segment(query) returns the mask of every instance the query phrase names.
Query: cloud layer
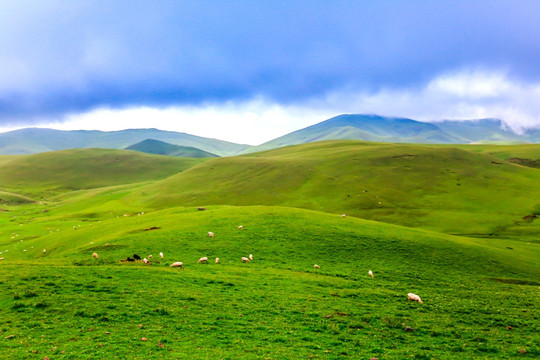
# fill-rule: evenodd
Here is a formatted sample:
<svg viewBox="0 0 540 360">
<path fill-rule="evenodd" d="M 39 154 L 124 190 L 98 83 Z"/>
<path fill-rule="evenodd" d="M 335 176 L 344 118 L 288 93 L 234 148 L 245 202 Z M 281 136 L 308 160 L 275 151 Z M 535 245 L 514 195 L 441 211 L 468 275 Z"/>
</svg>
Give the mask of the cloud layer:
<svg viewBox="0 0 540 360">
<path fill-rule="evenodd" d="M 443 117 L 462 118 L 493 116 L 502 117 L 515 127 L 538 126 L 538 97 L 540 45 L 536 36 L 540 31 L 536 14 L 540 13 L 538 1 L 481 1 L 470 2 L 392 1 L 362 2 L 340 1 L 238 1 L 234 2 L 198 1 L 33 1 L 1 2 L 0 7 L 0 126 L 17 126 L 74 120 L 105 109 L 118 114 L 135 109 L 150 109 L 163 114 L 174 109 L 187 114 L 221 112 L 236 114 L 221 118 L 221 123 L 234 122 L 234 116 L 242 116 L 246 127 L 246 112 L 281 126 L 280 117 L 299 124 L 315 118 L 314 111 L 319 110 L 319 120 L 330 114 L 350 112 L 374 112 L 431 120 Z M 174 117 L 169 119 L 177 127 L 188 120 Z"/>
</svg>

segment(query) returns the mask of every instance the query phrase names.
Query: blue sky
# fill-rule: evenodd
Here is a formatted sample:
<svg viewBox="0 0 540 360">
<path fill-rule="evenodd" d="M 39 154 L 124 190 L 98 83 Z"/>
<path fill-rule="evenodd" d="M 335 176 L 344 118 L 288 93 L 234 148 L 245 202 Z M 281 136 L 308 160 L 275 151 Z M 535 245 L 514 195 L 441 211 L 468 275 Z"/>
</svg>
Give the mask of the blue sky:
<svg viewBox="0 0 540 360">
<path fill-rule="evenodd" d="M 495 117 L 503 119 L 518 131 L 528 127 L 540 127 L 540 1 L 313 1 L 203 1 L 29 1 L 0 1 L 0 130 L 34 126 L 74 129 L 79 128 L 108 130 L 139 127 L 156 127 L 238 142 L 256 144 L 343 113 L 376 113 L 381 115 L 402 116 L 427 121 Z"/>
</svg>

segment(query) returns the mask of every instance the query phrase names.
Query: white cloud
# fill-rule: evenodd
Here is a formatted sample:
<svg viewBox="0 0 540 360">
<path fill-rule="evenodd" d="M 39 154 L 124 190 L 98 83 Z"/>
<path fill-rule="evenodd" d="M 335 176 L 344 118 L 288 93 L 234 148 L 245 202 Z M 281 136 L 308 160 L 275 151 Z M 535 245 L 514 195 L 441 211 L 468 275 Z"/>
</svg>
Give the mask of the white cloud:
<svg viewBox="0 0 540 360">
<path fill-rule="evenodd" d="M 163 108 L 137 107 L 119 110 L 115 109 L 101 108 L 86 113 L 69 115 L 65 117 L 59 122 L 51 123 L 45 126 L 63 130 L 84 129 L 96 129 L 108 131 L 132 128 L 158 128 L 164 130 L 178 131 L 200 136 L 253 145 L 259 144 L 290 132 L 324 120 L 336 114 L 332 114 L 297 106 L 284 106 L 269 102 L 263 99 L 257 99 L 240 103 L 230 102 L 222 104 L 207 104 L 199 106 L 175 106 Z"/>
<path fill-rule="evenodd" d="M 478 71 L 465 70 L 457 72 L 443 74 L 433 79 L 423 86 L 413 89 L 383 89 L 375 93 L 330 93 L 326 100 L 326 106 L 335 109 L 340 109 L 342 113 L 370 113 L 391 116 L 407 117 L 422 121 L 434 121 L 447 119 L 460 120 L 487 118 L 496 118 L 504 120 L 515 130 L 519 132 L 526 128 L 540 128 L 540 83 L 529 84 L 513 80 L 504 71 Z"/>
<path fill-rule="evenodd" d="M 364 93 L 344 90 L 328 94 L 324 97 L 290 105 L 278 104 L 262 97 L 242 102 L 211 103 L 187 106 L 174 106 L 162 108 L 136 107 L 125 109 L 100 108 L 86 113 L 68 115 L 56 122 L 42 122 L 40 126 L 66 130 L 79 129 L 120 130 L 130 128 L 147 128 L 151 127 L 241 143 L 256 145 L 343 113 L 364 113 L 406 117 L 422 121 L 434 121 L 448 119 L 464 119 L 497 118 L 504 120 L 517 132 L 529 127 L 540 127 L 540 83 L 527 84 L 513 80 L 503 71 L 475 71 L 466 70 L 439 75 L 423 86 L 413 89 L 383 89 L 374 93 Z M 5 128 L 0 131 L 13 130 Z"/>
</svg>

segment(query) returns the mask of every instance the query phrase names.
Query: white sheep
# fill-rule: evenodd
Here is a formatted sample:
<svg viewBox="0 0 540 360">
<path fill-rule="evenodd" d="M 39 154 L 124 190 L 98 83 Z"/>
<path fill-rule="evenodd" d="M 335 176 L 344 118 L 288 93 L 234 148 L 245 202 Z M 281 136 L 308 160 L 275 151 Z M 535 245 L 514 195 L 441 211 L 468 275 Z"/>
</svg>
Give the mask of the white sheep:
<svg viewBox="0 0 540 360">
<path fill-rule="evenodd" d="M 0 257 L 0 261 L 4 260 L 4 257 Z"/>
<path fill-rule="evenodd" d="M 97 253 L 95 251 L 92 255 L 93 257 L 97 259 L 99 257 Z"/>
<path fill-rule="evenodd" d="M 218 264 L 220 260 L 217 256 L 215 259 L 215 263 Z"/>
<path fill-rule="evenodd" d="M 46 249 L 43 249 L 43 253 L 46 253 Z"/>
<path fill-rule="evenodd" d="M 320 266 L 316 264 L 314 266 L 315 269 L 320 269 Z"/>
<path fill-rule="evenodd" d="M 368 273 L 369 276 L 373 278 L 374 276 L 372 270 L 369 270 Z"/>
<path fill-rule="evenodd" d="M 407 301 L 411 301 L 409 300 L 420 302 L 418 303 L 423 303 L 420 297 L 417 295 L 413 293 L 409 293 L 407 294 L 408 296 Z"/>
<path fill-rule="evenodd" d="M 143 260 L 142 260 L 145 264 L 149 264 L 150 262 L 147 258 L 143 258 Z"/>
<path fill-rule="evenodd" d="M 169 266 L 172 267 L 178 267 L 183 268 L 183 263 L 181 262 L 174 262 L 174 263 Z"/>
<path fill-rule="evenodd" d="M 346 214 L 341 214 L 341 217 L 346 217 Z"/>
<path fill-rule="evenodd" d="M 159 253 L 160 258 L 162 258 L 162 260 L 164 256 L 162 252 Z"/>
<path fill-rule="evenodd" d="M 251 253 L 249 256 L 250 261 L 253 261 L 253 256 Z"/>
<path fill-rule="evenodd" d="M 243 226 L 241 225 L 237 227 L 239 228 L 237 229 L 242 230 L 243 228 Z"/>
<path fill-rule="evenodd" d="M 203 257 L 199 259 L 198 262 L 199 263 L 207 263 L 208 259 L 208 257 Z"/>
<path fill-rule="evenodd" d="M 153 257 L 153 255 L 149 255 L 148 258 L 148 259 L 152 259 Z"/>
<path fill-rule="evenodd" d="M 212 232 L 208 232 L 208 236 L 213 238 L 214 237 L 214 233 Z"/>
<path fill-rule="evenodd" d="M 250 259 L 246 257 L 242 257 L 241 260 L 242 258 L 242 262 L 250 262 Z"/>
</svg>

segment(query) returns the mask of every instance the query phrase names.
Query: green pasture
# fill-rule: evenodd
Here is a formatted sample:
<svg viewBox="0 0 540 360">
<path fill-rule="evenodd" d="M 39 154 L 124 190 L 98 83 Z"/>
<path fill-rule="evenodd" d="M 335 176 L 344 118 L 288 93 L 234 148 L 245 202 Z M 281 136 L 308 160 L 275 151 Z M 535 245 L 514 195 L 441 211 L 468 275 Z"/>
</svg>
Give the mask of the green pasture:
<svg viewBox="0 0 540 360">
<path fill-rule="evenodd" d="M 385 144 L 339 141 L 303 145 L 242 156 L 203 161 L 146 155 L 133 152 L 90 150 L 49 153 L 42 160 L 35 155 L 0 159 L 0 345 L 0 358 L 14 359 L 371 359 L 504 359 L 540 357 L 540 218 L 539 169 L 513 164 L 489 151 L 471 151 L 466 148 Z M 150 264 L 120 261 L 136 254 L 150 259 Z M 40 164 L 41 183 L 26 167 Z M 422 297 L 423 304 L 406 301 L 409 291 Z M 254 255 L 252 263 L 241 263 L 241 256 Z M 178 260 L 184 263 L 183 269 L 168 266 Z M 197 264 L 199 258 L 209 257 L 209 264 Z"/>
</svg>

